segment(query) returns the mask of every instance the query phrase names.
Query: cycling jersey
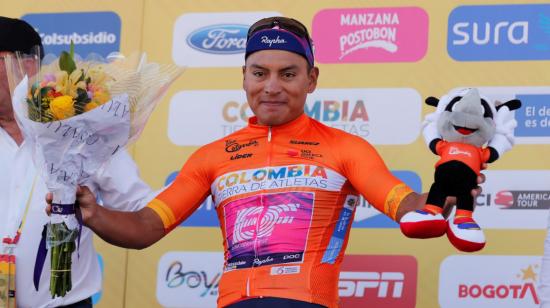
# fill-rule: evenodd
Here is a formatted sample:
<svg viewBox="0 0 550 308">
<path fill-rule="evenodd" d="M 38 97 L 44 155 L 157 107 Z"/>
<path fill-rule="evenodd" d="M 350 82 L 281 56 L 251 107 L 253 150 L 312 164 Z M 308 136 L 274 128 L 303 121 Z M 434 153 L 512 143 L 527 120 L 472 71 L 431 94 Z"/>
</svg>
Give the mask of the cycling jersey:
<svg viewBox="0 0 550 308">
<path fill-rule="evenodd" d="M 329 307 L 338 307 L 338 289 L 339 267 L 343 257 L 355 208 L 361 194 L 378 210 L 394 218 L 400 203 L 412 190 L 391 174 L 372 145 L 360 138 L 324 125 L 304 115 L 285 125 L 270 127 L 258 125 L 255 117 L 250 119 L 248 126 L 226 137 L 200 148 L 188 160 L 173 183 L 148 205 L 160 216 L 167 232 L 192 214 L 208 195 L 212 194 L 223 235 L 225 254 L 224 272 L 219 285 L 218 306 L 222 307 L 251 297 L 280 297 L 315 303 Z"/>
<path fill-rule="evenodd" d="M 436 144 L 436 153 L 441 156 L 440 160 L 436 163 L 435 168 L 449 161 L 460 161 L 466 165 L 478 175 L 480 175 L 482 164 L 488 161 L 490 157 L 490 150 L 487 148 L 482 148 L 469 144 L 457 142 L 450 142 L 442 140 Z"/>
</svg>

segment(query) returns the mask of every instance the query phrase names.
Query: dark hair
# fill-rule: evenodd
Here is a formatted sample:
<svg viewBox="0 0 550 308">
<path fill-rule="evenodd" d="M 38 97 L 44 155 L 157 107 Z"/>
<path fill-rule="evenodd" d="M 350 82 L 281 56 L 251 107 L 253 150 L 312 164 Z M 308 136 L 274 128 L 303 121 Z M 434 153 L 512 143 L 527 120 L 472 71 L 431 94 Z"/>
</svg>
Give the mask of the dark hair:
<svg viewBox="0 0 550 308">
<path fill-rule="evenodd" d="M 0 51 L 19 52 L 26 54 L 32 54 L 39 55 L 42 59 L 44 56 L 44 49 L 39 34 L 35 31 L 33 27 L 23 20 L 5 17 L 0 16 Z"/>
</svg>

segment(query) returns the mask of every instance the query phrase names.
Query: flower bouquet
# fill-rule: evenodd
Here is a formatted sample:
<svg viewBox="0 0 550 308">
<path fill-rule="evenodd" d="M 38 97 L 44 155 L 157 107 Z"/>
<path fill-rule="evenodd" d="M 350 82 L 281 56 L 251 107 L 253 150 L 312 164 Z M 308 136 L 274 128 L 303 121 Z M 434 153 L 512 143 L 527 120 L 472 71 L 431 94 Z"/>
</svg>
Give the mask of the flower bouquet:
<svg viewBox="0 0 550 308">
<path fill-rule="evenodd" d="M 156 104 L 165 93 L 169 85 L 182 73 L 182 69 L 171 65 L 162 65 L 147 62 L 145 55 L 136 55 L 130 58 L 118 57 L 113 61 L 97 60 L 76 61 L 72 45 L 71 50 L 63 53 L 51 63 L 40 67 L 39 57 L 34 57 L 35 69 L 30 69 L 26 59 L 17 54 L 7 66 L 11 68 L 9 72 L 9 84 L 14 85 L 12 100 L 15 115 L 27 142 L 32 142 L 34 162 L 44 179 L 48 188 L 53 194 L 52 215 L 43 235 L 35 266 L 34 283 L 37 290 L 46 254 L 50 249 L 51 271 L 50 289 L 52 297 L 65 295 L 71 288 L 71 275 L 72 253 L 77 250 L 82 225 L 75 204 L 76 188 L 92 176 L 114 153 L 137 139 Z"/>
</svg>

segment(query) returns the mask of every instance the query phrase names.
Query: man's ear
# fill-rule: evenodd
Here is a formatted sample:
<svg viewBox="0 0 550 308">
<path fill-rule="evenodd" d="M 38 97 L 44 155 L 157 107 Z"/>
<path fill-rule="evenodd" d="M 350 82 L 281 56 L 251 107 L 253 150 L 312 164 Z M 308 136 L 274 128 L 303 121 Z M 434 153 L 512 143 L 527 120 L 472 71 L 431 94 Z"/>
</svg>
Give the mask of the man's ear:
<svg viewBox="0 0 550 308">
<path fill-rule="evenodd" d="M 308 77 L 309 78 L 308 93 L 312 93 L 314 92 L 316 88 L 319 75 L 319 71 L 318 67 L 314 67 L 310 69 Z"/>
</svg>

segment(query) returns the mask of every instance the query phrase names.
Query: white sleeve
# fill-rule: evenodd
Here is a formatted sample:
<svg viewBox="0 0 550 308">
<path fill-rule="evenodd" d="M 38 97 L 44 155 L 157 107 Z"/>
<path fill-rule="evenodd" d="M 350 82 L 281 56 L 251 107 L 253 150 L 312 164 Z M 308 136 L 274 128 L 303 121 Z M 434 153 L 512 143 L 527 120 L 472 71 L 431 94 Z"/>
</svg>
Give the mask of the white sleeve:
<svg viewBox="0 0 550 308">
<path fill-rule="evenodd" d="M 544 254 L 542 258 L 542 266 L 540 274 L 539 287 L 539 296 L 541 304 L 540 308 L 550 308 L 550 229 L 550 214 L 549 219 L 546 238 L 544 244 Z"/>
<path fill-rule="evenodd" d="M 136 211 L 142 208 L 151 200 L 155 197 L 157 193 L 152 191 L 149 185 L 140 178 L 138 169 L 134 161 L 125 150 L 121 150 L 113 156 L 110 160 L 96 175 L 92 181 L 99 194 L 101 200 L 105 207 L 116 210 L 125 211 Z"/>
</svg>

